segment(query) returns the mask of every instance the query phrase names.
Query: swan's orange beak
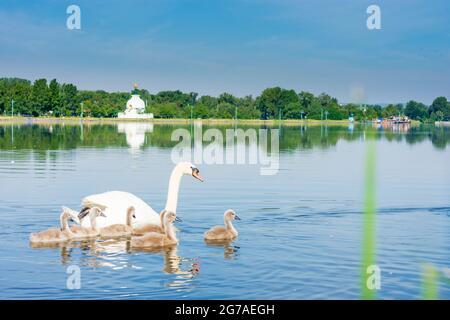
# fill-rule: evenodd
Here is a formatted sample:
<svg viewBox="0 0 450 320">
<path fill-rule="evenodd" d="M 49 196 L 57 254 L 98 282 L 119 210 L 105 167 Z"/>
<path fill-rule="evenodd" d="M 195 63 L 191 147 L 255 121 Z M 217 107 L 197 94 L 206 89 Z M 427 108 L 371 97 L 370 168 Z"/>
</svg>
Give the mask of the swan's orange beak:
<svg viewBox="0 0 450 320">
<path fill-rule="evenodd" d="M 204 181 L 203 177 L 199 174 L 199 171 L 196 167 L 194 170 L 193 168 L 192 176 L 202 182 Z"/>
</svg>

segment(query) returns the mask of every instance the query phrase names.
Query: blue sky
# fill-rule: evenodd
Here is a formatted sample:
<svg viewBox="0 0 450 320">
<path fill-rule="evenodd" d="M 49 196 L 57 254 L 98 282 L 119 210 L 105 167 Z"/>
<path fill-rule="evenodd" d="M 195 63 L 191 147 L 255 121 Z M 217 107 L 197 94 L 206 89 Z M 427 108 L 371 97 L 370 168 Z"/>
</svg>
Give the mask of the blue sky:
<svg viewBox="0 0 450 320">
<path fill-rule="evenodd" d="M 412 98 L 429 104 L 438 95 L 450 96 L 450 2 L 446 0 L 368 1 L 342 0 L 307 1 L 281 0 L 161 0 L 155 1 L 143 0 L 73 1 L 55 0 L 26 1 L 1 0 L 0 5 L 0 76 L 16 76 L 33 80 L 41 77 L 74 83 L 81 89 L 102 89 L 112 91 L 129 91 L 134 81 L 151 92 L 177 89 L 215 95 L 226 91 L 242 97 L 248 94 L 257 95 L 268 86 L 280 86 L 299 91 L 326 92 L 345 102 L 360 99 L 370 103 L 403 102 Z M 66 28 L 66 9 L 71 3 L 81 7 L 81 30 L 71 31 Z M 366 26 L 367 8 L 371 4 L 380 5 L 382 30 L 369 31 Z"/>
</svg>

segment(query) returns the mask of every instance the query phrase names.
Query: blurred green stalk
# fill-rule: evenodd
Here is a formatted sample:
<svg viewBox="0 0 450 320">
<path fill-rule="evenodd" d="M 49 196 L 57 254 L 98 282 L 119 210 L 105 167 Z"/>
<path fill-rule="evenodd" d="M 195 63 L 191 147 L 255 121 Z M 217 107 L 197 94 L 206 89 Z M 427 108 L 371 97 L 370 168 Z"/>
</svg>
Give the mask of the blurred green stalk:
<svg viewBox="0 0 450 320">
<path fill-rule="evenodd" d="M 427 300 L 438 300 L 438 289 L 439 271 L 431 264 L 427 263 L 423 265 L 422 280 L 422 299 Z"/>
<path fill-rule="evenodd" d="M 363 220 L 363 234 L 362 257 L 361 282 L 361 289 L 362 299 L 376 299 L 376 289 L 370 289 L 367 284 L 368 278 L 372 275 L 367 273 L 368 267 L 375 264 L 375 246 L 376 242 L 375 225 L 376 212 L 375 195 L 376 156 L 375 139 L 373 132 L 367 135 L 366 145 L 365 184 L 364 209 Z"/>
</svg>

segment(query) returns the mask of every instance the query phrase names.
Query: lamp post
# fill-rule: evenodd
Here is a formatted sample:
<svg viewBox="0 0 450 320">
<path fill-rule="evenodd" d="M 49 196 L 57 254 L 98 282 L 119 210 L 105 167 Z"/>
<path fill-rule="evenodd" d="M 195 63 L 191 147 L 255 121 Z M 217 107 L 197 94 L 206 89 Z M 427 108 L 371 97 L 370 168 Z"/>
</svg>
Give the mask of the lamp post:
<svg viewBox="0 0 450 320">
<path fill-rule="evenodd" d="M 327 122 L 328 118 L 328 113 L 330 112 L 326 111 L 325 112 L 325 119 Z"/>
<path fill-rule="evenodd" d="M 84 112 L 84 103 L 82 102 L 80 103 L 81 109 L 81 118 L 83 118 Z"/>
<path fill-rule="evenodd" d="M 364 124 L 365 123 L 367 122 L 366 115 L 366 107 L 367 106 L 363 105 L 364 120 Z"/>
<path fill-rule="evenodd" d="M 15 116 L 14 115 L 14 102 L 15 102 L 12 98 L 11 101 L 11 117 Z"/>
<path fill-rule="evenodd" d="M 235 110 L 234 121 L 234 128 L 235 136 L 237 136 L 237 106 L 235 106 Z"/>
<path fill-rule="evenodd" d="M 193 104 L 189 104 L 190 108 L 190 142 L 191 148 L 195 148 L 194 128 L 193 117 Z"/>
</svg>

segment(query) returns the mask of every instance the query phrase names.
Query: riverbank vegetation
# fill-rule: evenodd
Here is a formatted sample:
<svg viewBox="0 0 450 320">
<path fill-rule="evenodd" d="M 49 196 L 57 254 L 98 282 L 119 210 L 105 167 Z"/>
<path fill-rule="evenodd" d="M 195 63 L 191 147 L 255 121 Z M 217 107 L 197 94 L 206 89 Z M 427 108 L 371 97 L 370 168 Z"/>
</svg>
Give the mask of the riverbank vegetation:
<svg viewBox="0 0 450 320">
<path fill-rule="evenodd" d="M 139 90 L 139 94 L 146 103 L 147 112 L 153 113 L 156 118 L 171 118 L 232 119 L 236 117 L 240 119 L 287 119 L 343 120 L 353 116 L 356 121 L 361 120 L 379 118 L 387 118 L 392 116 L 405 115 L 412 119 L 425 122 L 444 121 L 450 121 L 450 103 L 446 97 L 437 97 L 430 106 L 412 100 L 404 104 L 373 105 L 367 104 L 339 103 L 337 99 L 325 93 L 318 95 L 303 91 L 299 92 L 278 87 L 266 88 L 258 97 L 247 96 L 243 97 L 236 97 L 228 93 L 223 93 L 216 97 L 207 95 L 201 96 L 194 92 L 185 93 L 178 90 L 172 91 L 164 91 L 154 94 L 145 89 Z M 118 113 L 124 110 L 126 102 L 130 96 L 130 92 L 108 92 L 101 90 L 80 90 L 73 84 L 59 83 L 55 78 L 49 82 L 45 79 L 38 79 L 33 82 L 24 79 L 14 78 L 0 78 L 0 115 L 9 115 L 14 114 L 33 116 L 72 117 L 77 116 L 98 117 L 116 117 Z"/>
</svg>

